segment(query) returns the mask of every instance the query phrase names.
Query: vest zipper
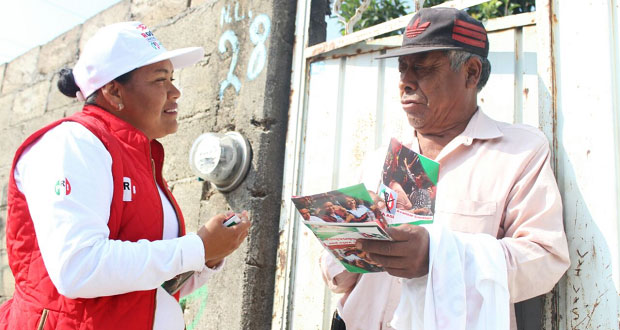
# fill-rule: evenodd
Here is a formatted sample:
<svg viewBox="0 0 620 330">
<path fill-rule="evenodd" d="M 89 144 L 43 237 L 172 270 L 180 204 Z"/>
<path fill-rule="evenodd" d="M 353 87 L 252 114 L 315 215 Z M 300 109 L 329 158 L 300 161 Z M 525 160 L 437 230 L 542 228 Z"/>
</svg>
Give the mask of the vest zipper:
<svg viewBox="0 0 620 330">
<path fill-rule="evenodd" d="M 37 330 L 43 330 L 46 323 L 47 318 L 48 314 L 49 311 L 47 309 L 43 309 L 41 316 L 40 321 L 38 325 Z"/>
</svg>

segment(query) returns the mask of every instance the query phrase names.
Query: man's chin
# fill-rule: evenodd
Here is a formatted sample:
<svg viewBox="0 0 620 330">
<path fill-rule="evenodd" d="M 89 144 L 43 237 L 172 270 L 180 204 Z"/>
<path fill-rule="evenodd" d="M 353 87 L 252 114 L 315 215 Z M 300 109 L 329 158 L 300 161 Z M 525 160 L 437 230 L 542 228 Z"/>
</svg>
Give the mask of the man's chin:
<svg viewBox="0 0 620 330">
<path fill-rule="evenodd" d="M 418 130 L 424 127 L 424 125 L 425 121 L 421 118 L 416 116 L 413 116 L 409 114 L 407 114 L 407 118 L 410 126 L 414 128 L 416 130 Z"/>
</svg>

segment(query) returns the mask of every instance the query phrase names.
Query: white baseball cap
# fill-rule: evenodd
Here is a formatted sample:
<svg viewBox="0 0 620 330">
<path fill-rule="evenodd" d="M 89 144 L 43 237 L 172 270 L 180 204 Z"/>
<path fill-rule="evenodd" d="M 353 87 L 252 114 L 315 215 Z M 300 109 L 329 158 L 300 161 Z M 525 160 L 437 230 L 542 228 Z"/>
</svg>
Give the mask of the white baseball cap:
<svg viewBox="0 0 620 330">
<path fill-rule="evenodd" d="M 204 56 L 204 49 L 200 47 L 191 47 L 167 51 L 159 41 L 145 25 L 137 21 L 117 23 L 103 27 L 87 42 L 81 55 L 73 70 L 74 79 L 83 96 L 87 97 L 98 89 L 114 79 L 134 69 L 164 60 L 170 60 L 175 70 L 194 64 Z"/>
</svg>

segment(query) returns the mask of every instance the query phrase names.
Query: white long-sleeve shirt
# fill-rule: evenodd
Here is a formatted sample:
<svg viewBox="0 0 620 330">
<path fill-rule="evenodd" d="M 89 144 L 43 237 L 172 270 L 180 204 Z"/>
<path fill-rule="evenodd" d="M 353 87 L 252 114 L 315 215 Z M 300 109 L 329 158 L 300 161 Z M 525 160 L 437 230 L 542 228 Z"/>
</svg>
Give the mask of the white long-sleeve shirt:
<svg viewBox="0 0 620 330">
<path fill-rule="evenodd" d="M 14 175 L 17 187 L 25 195 L 34 226 L 41 254 L 50 278 L 60 293 L 70 298 L 89 298 L 113 295 L 136 291 L 157 289 L 154 329 L 184 329 L 184 323 L 181 308 L 174 298 L 160 287 L 163 282 L 181 273 L 192 271 L 197 272 L 180 291 L 182 296 L 203 285 L 214 270 L 205 266 L 203 242 L 194 232 L 178 238 L 178 219 L 171 204 L 159 188 L 164 214 L 163 240 L 130 242 L 109 239 L 108 221 L 113 193 L 112 158 L 100 140 L 80 123 L 65 122 L 50 130 L 25 150 L 16 164 Z M 54 194 L 55 184 L 70 177 L 70 186 L 76 191 L 89 191 L 88 194 Z"/>
</svg>

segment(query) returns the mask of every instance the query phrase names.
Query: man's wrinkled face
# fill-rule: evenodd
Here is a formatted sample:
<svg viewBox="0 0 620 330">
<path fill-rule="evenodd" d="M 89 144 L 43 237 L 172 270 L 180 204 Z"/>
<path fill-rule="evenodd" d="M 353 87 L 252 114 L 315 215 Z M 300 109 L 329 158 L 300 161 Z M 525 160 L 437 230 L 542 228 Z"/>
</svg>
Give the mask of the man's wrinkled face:
<svg viewBox="0 0 620 330">
<path fill-rule="evenodd" d="M 465 105 L 466 89 L 466 74 L 463 68 L 455 72 L 451 70 L 449 57 L 442 51 L 434 51 L 430 52 L 402 56 L 398 58 L 400 75 L 399 88 L 402 108 L 406 112 L 409 123 L 419 132 L 423 134 L 440 134 L 446 130 L 451 128 L 458 122 L 462 120 L 462 109 Z"/>
</svg>

